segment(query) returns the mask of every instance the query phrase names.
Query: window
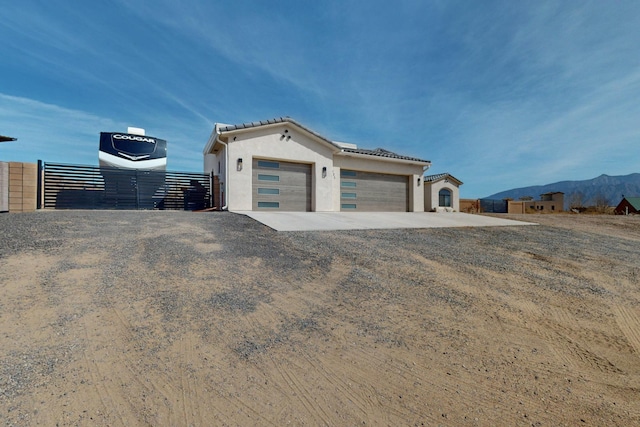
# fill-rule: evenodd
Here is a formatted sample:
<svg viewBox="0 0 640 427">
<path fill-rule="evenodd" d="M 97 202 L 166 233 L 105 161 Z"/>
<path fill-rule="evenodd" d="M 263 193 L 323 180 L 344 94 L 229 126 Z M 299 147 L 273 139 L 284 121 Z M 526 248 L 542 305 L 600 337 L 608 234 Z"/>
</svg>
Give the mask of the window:
<svg viewBox="0 0 640 427">
<path fill-rule="evenodd" d="M 341 177 L 356 177 L 356 171 L 346 170 L 341 170 Z"/>
<path fill-rule="evenodd" d="M 279 182 L 279 178 L 281 178 L 277 175 L 259 174 L 258 175 L 258 180 L 260 181 L 264 181 Z"/>
<path fill-rule="evenodd" d="M 342 198 L 355 199 L 357 197 L 356 193 L 347 193 L 344 192 L 340 194 Z"/>
<path fill-rule="evenodd" d="M 279 202 L 258 202 L 258 207 L 261 208 L 279 208 Z"/>
<path fill-rule="evenodd" d="M 258 167 L 266 168 L 279 169 L 279 162 L 272 161 L 258 160 L 257 165 L 258 163 Z"/>
<path fill-rule="evenodd" d="M 444 207 L 451 207 L 451 191 L 447 189 L 443 189 L 439 191 L 439 206 Z"/>
<path fill-rule="evenodd" d="M 257 193 L 263 195 L 278 195 L 280 194 L 280 190 L 277 188 L 258 188 Z"/>
<path fill-rule="evenodd" d="M 341 187 L 346 187 L 355 188 L 357 186 L 356 183 L 357 182 L 343 181 L 341 183 Z"/>
<path fill-rule="evenodd" d="M 342 205 L 341 203 L 341 208 L 344 209 L 356 209 L 356 204 L 352 204 L 344 203 Z"/>
</svg>

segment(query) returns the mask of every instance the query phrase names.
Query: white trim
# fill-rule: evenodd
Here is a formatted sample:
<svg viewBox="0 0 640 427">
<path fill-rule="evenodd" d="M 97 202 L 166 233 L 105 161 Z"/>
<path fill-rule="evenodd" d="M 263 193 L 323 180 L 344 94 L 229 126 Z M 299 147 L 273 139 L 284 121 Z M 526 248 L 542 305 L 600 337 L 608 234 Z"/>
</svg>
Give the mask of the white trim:
<svg viewBox="0 0 640 427">
<path fill-rule="evenodd" d="M 167 157 L 147 160 L 135 161 L 125 159 L 99 150 L 99 160 L 101 165 L 117 167 L 131 169 L 166 169 Z"/>
</svg>

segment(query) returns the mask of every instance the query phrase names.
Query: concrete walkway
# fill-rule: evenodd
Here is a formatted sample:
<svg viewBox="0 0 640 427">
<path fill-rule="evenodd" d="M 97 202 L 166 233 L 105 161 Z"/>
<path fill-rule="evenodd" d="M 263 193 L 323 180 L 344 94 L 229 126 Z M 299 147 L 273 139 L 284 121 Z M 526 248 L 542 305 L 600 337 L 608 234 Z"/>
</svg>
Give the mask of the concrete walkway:
<svg viewBox="0 0 640 427">
<path fill-rule="evenodd" d="M 537 224 L 493 217 L 461 213 L 393 212 L 275 212 L 253 211 L 235 211 L 234 213 L 246 215 L 277 231 L 357 230 L 370 229 L 426 228 L 459 227 L 514 226 L 531 225 Z"/>
</svg>

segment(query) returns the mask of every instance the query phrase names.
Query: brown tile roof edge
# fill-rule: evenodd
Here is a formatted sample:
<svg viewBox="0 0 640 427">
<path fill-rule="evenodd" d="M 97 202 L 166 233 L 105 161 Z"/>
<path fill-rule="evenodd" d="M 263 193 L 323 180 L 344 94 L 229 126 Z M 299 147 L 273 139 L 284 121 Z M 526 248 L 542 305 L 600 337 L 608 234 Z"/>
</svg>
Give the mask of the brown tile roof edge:
<svg viewBox="0 0 640 427">
<path fill-rule="evenodd" d="M 345 153 L 350 153 L 368 155 L 380 157 L 411 161 L 427 163 L 430 163 L 430 161 L 408 156 L 403 156 L 381 148 L 373 149 L 375 150 L 346 148 L 340 146 L 334 142 L 287 116 L 268 120 L 232 125 L 221 126 L 219 129 L 220 132 L 227 132 L 236 130 L 247 129 L 267 125 L 281 123 L 291 123 L 301 128 L 335 147 Z"/>
<path fill-rule="evenodd" d="M 442 173 L 440 174 L 425 176 L 424 179 L 425 182 L 433 182 L 438 181 L 445 178 L 450 178 L 458 182 L 459 182 L 462 186 L 463 182 L 448 173 Z"/>
<path fill-rule="evenodd" d="M 373 150 L 367 149 L 362 149 L 342 148 L 342 151 L 346 153 L 351 153 L 367 155 L 388 158 L 418 162 L 426 163 L 430 163 L 430 161 L 418 158 L 407 156 L 403 156 L 398 154 L 381 148 L 377 148 Z"/>
<path fill-rule="evenodd" d="M 220 132 L 227 132 L 237 130 L 247 129 L 257 127 L 273 124 L 284 123 L 290 123 L 303 129 L 309 133 L 338 148 L 340 148 L 332 141 L 328 139 L 316 132 L 301 124 L 295 120 L 287 116 L 281 117 L 272 119 L 254 122 L 242 123 L 244 124 L 230 125 L 222 126 L 219 128 Z"/>
</svg>

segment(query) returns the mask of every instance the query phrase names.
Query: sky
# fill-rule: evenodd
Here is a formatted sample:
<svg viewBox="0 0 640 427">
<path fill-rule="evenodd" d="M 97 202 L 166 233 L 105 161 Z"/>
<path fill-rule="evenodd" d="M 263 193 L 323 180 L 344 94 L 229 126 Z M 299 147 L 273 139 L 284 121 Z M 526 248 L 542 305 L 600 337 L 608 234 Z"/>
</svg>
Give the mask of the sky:
<svg viewBox="0 0 640 427">
<path fill-rule="evenodd" d="M 202 172 L 204 147 L 216 123 L 237 124 L 288 116 L 330 140 L 354 143 L 360 148 L 380 148 L 433 162 L 428 174 L 449 173 L 462 181 L 462 198 L 480 198 L 508 189 L 567 180 L 591 179 L 602 174 L 624 175 L 640 171 L 640 3 L 636 0 L 481 1 L 457 0 L 226 1 L 206 0 L 114 0 L 70 1 L 0 0 L 0 134 L 19 140 L 0 144 L 0 161 L 47 162 L 98 165 L 99 132 L 125 132 L 129 126 L 144 128 L 148 135 L 168 140 L 167 170 Z"/>
</svg>

